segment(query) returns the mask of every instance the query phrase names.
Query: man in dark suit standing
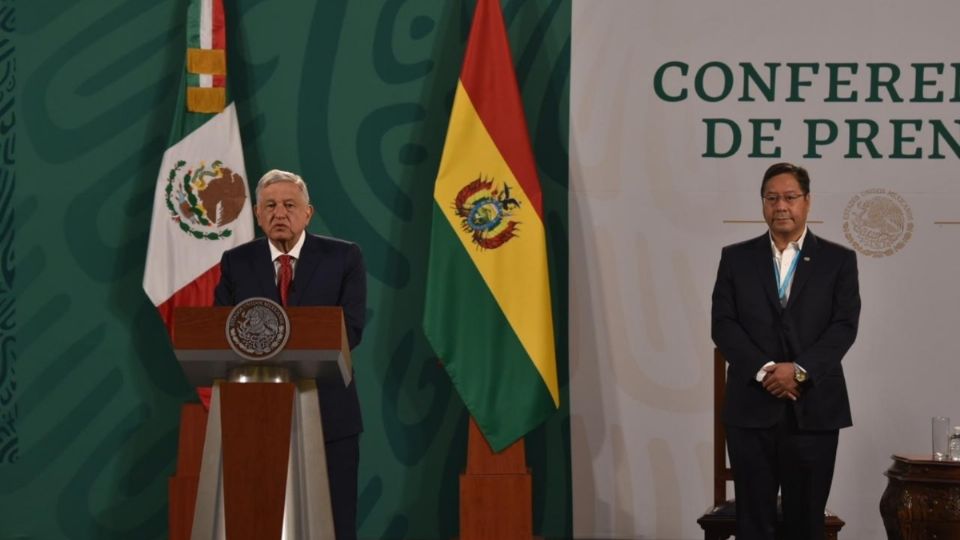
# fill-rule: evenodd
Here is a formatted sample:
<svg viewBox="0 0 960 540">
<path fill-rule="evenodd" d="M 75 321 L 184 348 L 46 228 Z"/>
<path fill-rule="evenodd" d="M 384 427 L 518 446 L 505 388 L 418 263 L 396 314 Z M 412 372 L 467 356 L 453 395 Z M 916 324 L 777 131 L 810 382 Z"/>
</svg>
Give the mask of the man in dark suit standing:
<svg viewBox="0 0 960 540">
<path fill-rule="evenodd" d="M 272 169 L 260 179 L 256 189 L 256 214 L 258 225 L 267 235 L 225 252 L 221 262 L 221 278 L 215 290 L 215 305 L 230 306 L 252 297 L 267 297 L 286 306 L 342 306 L 350 349 L 360 343 L 365 320 L 366 296 L 366 273 L 360 249 L 356 244 L 304 232 L 313 214 L 306 184 L 297 174 Z M 353 381 L 345 388 L 342 383 L 317 380 L 336 539 L 341 540 L 356 538 L 356 528 L 359 440 L 362 424 L 358 395 Z"/>
<path fill-rule="evenodd" d="M 806 169 L 789 163 L 776 163 L 765 172 L 761 186 L 763 214 L 769 229 L 763 236 L 723 248 L 712 299 L 712 337 L 729 364 L 723 415 L 735 485 L 738 540 L 774 539 L 778 489 L 781 495 L 785 534 L 792 539 L 822 539 L 824 535 L 824 512 L 831 485 L 840 428 L 853 425 L 841 360 L 856 338 L 861 305 L 856 257 L 854 251 L 814 235 L 805 225 L 810 206 L 810 180 Z"/>
</svg>

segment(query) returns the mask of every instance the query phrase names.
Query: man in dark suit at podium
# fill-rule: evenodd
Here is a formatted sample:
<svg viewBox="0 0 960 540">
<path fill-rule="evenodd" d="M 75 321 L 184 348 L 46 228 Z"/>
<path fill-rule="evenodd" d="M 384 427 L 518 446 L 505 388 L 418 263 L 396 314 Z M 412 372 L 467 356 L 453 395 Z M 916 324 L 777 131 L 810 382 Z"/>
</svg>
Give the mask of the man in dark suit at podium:
<svg viewBox="0 0 960 540">
<path fill-rule="evenodd" d="M 366 272 L 360 249 L 356 244 L 337 239 L 310 234 L 305 229 L 313 214 L 307 187 L 300 176 L 286 171 L 271 170 L 260 179 L 256 189 L 256 214 L 258 225 L 267 235 L 225 252 L 221 261 L 221 278 L 215 290 L 215 305 L 230 306 L 252 297 L 265 297 L 289 306 L 342 306 L 347 335 L 351 350 L 360 342 L 365 320 L 366 298 Z M 356 538 L 357 491 L 359 452 L 359 435 L 362 430 L 361 414 L 355 381 L 345 388 L 342 383 L 317 380 L 336 537 L 340 540 Z"/>
<path fill-rule="evenodd" d="M 735 484 L 738 540 L 774 539 L 778 488 L 781 494 L 785 534 L 792 539 L 824 539 L 824 512 L 833 476 L 839 429 L 853 425 L 841 360 L 856 338 L 861 305 L 855 252 L 814 235 L 805 225 L 810 206 L 810 178 L 805 168 L 781 162 L 766 170 L 761 186 L 763 214 L 770 230 L 760 237 L 723 248 L 713 295 L 711 336 L 729 365 L 723 414 Z"/>
</svg>

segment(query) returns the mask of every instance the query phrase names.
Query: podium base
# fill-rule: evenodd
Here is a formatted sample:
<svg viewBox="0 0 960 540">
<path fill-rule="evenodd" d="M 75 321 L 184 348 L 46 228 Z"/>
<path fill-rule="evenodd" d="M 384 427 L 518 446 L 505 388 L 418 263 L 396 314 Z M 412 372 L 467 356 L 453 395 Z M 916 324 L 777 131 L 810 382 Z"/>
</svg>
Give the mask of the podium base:
<svg viewBox="0 0 960 540">
<path fill-rule="evenodd" d="M 314 380 L 303 380 L 294 385 L 287 383 L 216 383 L 213 390 L 204 443 L 190 536 L 191 540 L 278 540 L 289 538 L 309 540 L 334 540 L 334 530 L 317 389 Z"/>
<path fill-rule="evenodd" d="M 168 502 L 169 540 L 189 540 L 192 526 L 203 450 L 203 443 L 208 414 L 204 407 L 198 403 L 188 403 L 181 406 L 176 475 L 168 479 Z"/>
</svg>

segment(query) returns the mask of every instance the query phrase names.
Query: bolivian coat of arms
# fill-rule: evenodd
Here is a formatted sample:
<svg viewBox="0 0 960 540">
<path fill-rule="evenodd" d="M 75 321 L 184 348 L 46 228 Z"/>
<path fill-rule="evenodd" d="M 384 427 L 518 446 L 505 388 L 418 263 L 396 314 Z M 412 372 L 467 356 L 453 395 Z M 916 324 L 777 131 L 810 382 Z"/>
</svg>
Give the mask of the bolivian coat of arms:
<svg viewBox="0 0 960 540">
<path fill-rule="evenodd" d="M 518 235 L 518 222 L 512 219 L 516 210 L 520 208 L 520 202 L 511 196 L 509 184 L 503 183 L 500 189 L 495 188 L 493 180 L 478 177 L 459 191 L 454 202 L 455 213 L 461 219 L 461 228 L 470 235 L 473 243 L 483 249 L 496 249 Z"/>
</svg>

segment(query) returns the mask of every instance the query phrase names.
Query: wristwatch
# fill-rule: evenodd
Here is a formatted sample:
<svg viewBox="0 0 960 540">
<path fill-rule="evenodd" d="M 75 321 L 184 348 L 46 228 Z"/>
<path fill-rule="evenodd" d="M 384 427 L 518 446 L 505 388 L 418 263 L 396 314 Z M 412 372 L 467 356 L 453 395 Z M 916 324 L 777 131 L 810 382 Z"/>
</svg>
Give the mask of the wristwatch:
<svg viewBox="0 0 960 540">
<path fill-rule="evenodd" d="M 798 383 L 804 383 L 807 379 L 807 373 L 803 370 L 798 367 L 795 367 L 794 379 Z"/>
</svg>

